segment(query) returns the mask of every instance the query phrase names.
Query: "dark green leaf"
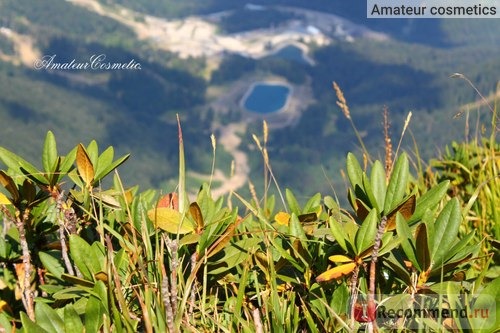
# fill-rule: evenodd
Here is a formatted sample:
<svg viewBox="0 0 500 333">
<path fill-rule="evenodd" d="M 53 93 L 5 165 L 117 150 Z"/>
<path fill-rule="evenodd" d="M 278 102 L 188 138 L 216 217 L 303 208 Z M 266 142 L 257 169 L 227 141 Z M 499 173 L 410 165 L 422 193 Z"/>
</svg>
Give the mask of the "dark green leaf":
<svg viewBox="0 0 500 333">
<path fill-rule="evenodd" d="M 285 192 L 286 200 L 287 200 L 288 208 L 289 208 L 291 213 L 293 213 L 298 216 L 299 215 L 301 214 L 301 209 L 293 193 L 290 189 L 287 188 Z"/>
<path fill-rule="evenodd" d="M 27 176 L 35 181 L 40 184 L 47 185 L 49 184 L 48 180 L 44 177 L 42 172 L 41 172 L 30 163 L 25 160 L 19 156 L 13 153 L 2 147 L 0 147 L 0 158 L 7 166 L 7 167 L 12 169 L 18 172 L 20 171 Z"/>
<path fill-rule="evenodd" d="M 354 154 L 349 152 L 347 156 L 346 163 L 347 170 L 348 176 L 349 179 L 352 187 L 354 189 L 357 185 L 361 187 L 363 183 L 363 181 L 362 177 L 363 171 L 361 168 L 359 163 Z"/>
<path fill-rule="evenodd" d="M 355 240 L 356 250 L 356 255 L 358 255 L 374 244 L 376 232 L 377 232 L 378 213 L 376 209 L 372 209 L 364 221 L 356 234 Z"/>
<path fill-rule="evenodd" d="M 332 234 L 338 244 L 347 252 L 348 250 L 346 242 L 347 238 L 347 236 L 341 224 L 341 222 L 337 221 L 335 218 L 331 217 L 329 219 L 329 223 Z"/>
<path fill-rule="evenodd" d="M 401 243 L 401 246 L 406 256 L 418 271 L 423 271 L 417 259 L 416 252 L 416 248 L 411 231 L 407 223 L 403 219 L 396 217 L 396 231 L 398 236 Z"/>
<path fill-rule="evenodd" d="M 35 307 L 35 311 L 36 323 L 48 332 L 52 332 L 56 333 L 60 332 L 64 332 L 64 323 L 63 319 L 59 316 L 55 310 L 51 308 L 48 304 L 42 302 L 38 302 Z"/>
<path fill-rule="evenodd" d="M 76 234 L 72 234 L 69 238 L 70 252 L 71 257 L 79 270 L 83 275 L 86 280 L 92 281 L 93 277 L 93 272 L 89 268 L 87 264 L 88 258 L 91 251 L 90 245 L 83 239 Z"/>
<path fill-rule="evenodd" d="M 381 163 L 377 159 L 374 163 L 371 170 L 370 178 L 371 188 L 377 204 L 378 211 L 381 211 L 384 205 L 387 186 L 386 181 L 386 177 L 384 168 Z"/>
<path fill-rule="evenodd" d="M 311 213 L 316 213 L 318 210 L 321 204 L 321 194 L 319 193 L 317 193 L 314 195 L 307 201 L 302 210 L 300 213 L 302 214 Z"/>
<path fill-rule="evenodd" d="M 94 296 L 90 296 L 87 302 L 85 310 L 85 320 L 84 318 L 85 326 L 85 332 L 99 332 L 101 327 L 103 324 L 103 315 L 105 314 L 105 310 L 103 305 L 101 301 L 98 297 Z"/>
<path fill-rule="evenodd" d="M 31 333 L 51 333 L 54 331 L 47 331 L 37 324 L 30 320 L 26 313 L 22 312 L 20 314 L 21 324 L 23 328 L 24 332 Z"/>
<path fill-rule="evenodd" d="M 48 131 L 45 139 L 42 156 L 42 161 L 43 167 L 47 175 L 49 175 L 55 172 L 55 168 L 58 156 L 56 141 L 54 135 L 51 131 Z"/>
<path fill-rule="evenodd" d="M 402 153 L 395 162 L 387 189 L 386 194 L 384 205 L 384 214 L 386 214 L 395 208 L 399 202 L 403 199 L 406 189 L 408 185 L 409 171 L 409 164 L 408 159 L 406 153 Z"/>
<path fill-rule="evenodd" d="M 60 172 L 57 182 L 58 182 L 65 176 L 69 173 L 72 168 L 76 158 L 77 151 L 78 147 L 75 147 L 64 157 L 61 160 L 60 168 L 59 172 Z"/>
<path fill-rule="evenodd" d="M 115 169 L 117 168 L 127 160 L 130 156 L 130 154 L 128 154 L 121 157 L 115 161 L 110 164 L 109 164 L 102 169 L 98 174 L 96 172 L 96 179 L 98 180 L 102 179 Z"/>
<path fill-rule="evenodd" d="M 483 332 L 487 333 L 492 332 L 498 332 L 498 327 L 500 327 L 500 308 L 499 304 L 500 294 L 500 278 L 497 278 L 490 282 L 480 293 L 471 309 L 484 309 L 481 313 L 482 316 L 478 316 L 471 318 L 470 322 L 471 328 L 478 332 Z M 488 310 L 490 311 L 488 316 L 486 316 Z"/>
<path fill-rule="evenodd" d="M 60 259 L 55 258 L 49 254 L 44 252 L 39 251 L 39 258 L 44 268 L 49 272 L 56 277 L 60 279 L 65 270 L 61 263 Z"/>
<path fill-rule="evenodd" d="M 410 225 L 420 220 L 427 209 L 431 209 L 437 205 L 442 199 L 446 193 L 450 182 L 447 180 L 440 183 L 436 186 L 431 189 L 417 199 L 416 207 L 415 211 L 412 216 L 408 221 Z"/>
<path fill-rule="evenodd" d="M 85 287 L 94 287 L 94 282 L 86 279 L 79 278 L 75 276 L 64 273 L 64 274 L 61 275 L 61 277 L 64 281 L 78 285 Z"/>
<path fill-rule="evenodd" d="M 64 311 L 64 320 L 65 332 L 70 333 L 80 333 L 84 332 L 84 327 L 80 317 L 74 308 L 72 304 L 69 304 L 65 306 Z"/>
<path fill-rule="evenodd" d="M 436 266 L 442 265 L 442 261 L 444 260 L 446 254 L 452 246 L 457 236 L 461 220 L 460 208 L 459 203 L 457 198 L 453 198 L 448 202 L 439 215 L 436 221 L 434 229 L 434 233 L 429 235 L 429 246 L 431 262 Z"/>
</svg>

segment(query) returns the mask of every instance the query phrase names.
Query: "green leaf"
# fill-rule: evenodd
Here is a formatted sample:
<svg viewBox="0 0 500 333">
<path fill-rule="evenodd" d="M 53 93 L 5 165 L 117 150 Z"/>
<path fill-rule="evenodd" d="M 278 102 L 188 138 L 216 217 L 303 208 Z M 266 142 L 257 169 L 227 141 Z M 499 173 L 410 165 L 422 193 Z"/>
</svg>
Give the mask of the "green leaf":
<svg viewBox="0 0 500 333">
<path fill-rule="evenodd" d="M 65 332 L 70 333 L 80 333 L 84 332 L 84 327 L 80 317 L 72 304 L 69 304 L 64 307 L 64 322 Z"/>
<path fill-rule="evenodd" d="M 98 161 L 98 145 L 96 141 L 94 140 L 92 140 L 89 144 L 86 149 L 86 153 L 87 152 L 89 157 L 92 164 L 96 165 Z"/>
<path fill-rule="evenodd" d="M 374 163 L 371 170 L 370 178 L 371 188 L 377 205 L 378 211 L 381 211 L 384 205 L 387 187 L 386 180 L 385 170 L 380 161 L 376 160 Z"/>
<path fill-rule="evenodd" d="M 369 202 L 368 203 L 371 208 L 374 208 L 378 210 L 376 211 L 380 211 L 380 208 L 372 190 L 370 181 L 365 173 L 363 173 L 362 178 L 363 178 L 363 182 L 364 192 L 367 197 Z"/>
<path fill-rule="evenodd" d="M 102 163 L 99 160 L 99 170 L 96 174 L 95 178 L 98 180 L 102 179 L 115 169 L 117 168 L 127 160 L 130 156 L 130 154 L 126 154 L 115 161 L 109 164 L 103 165 L 105 166 L 101 168 Z"/>
<path fill-rule="evenodd" d="M 64 332 L 64 322 L 62 318 L 57 314 L 56 310 L 52 309 L 48 304 L 42 302 L 36 303 L 35 311 L 36 323 L 41 327 L 48 332 L 52 332 L 56 333 L 60 332 Z"/>
<path fill-rule="evenodd" d="M 23 328 L 23 331 L 29 333 L 52 333 L 52 331 L 47 331 L 37 324 L 30 320 L 26 313 L 22 312 L 20 314 L 21 324 Z"/>
<path fill-rule="evenodd" d="M 94 286 L 94 284 L 87 281 L 84 281 L 90 285 L 86 286 L 82 286 L 78 285 L 73 287 L 61 286 L 62 289 L 53 293 L 52 297 L 56 300 L 70 300 L 81 299 L 88 296 L 89 292 Z M 73 277 L 72 275 L 63 276 L 63 280 L 66 280 L 66 277 Z M 79 278 L 74 277 L 76 279 Z"/>
<path fill-rule="evenodd" d="M 448 252 L 445 258 L 444 257 L 444 262 L 446 262 L 465 248 L 474 237 L 475 235 L 475 230 L 470 233 L 464 236 L 463 237 L 463 238 L 458 241 L 454 242 L 454 244 Z"/>
<path fill-rule="evenodd" d="M 384 214 L 386 214 L 396 207 L 399 202 L 403 199 L 408 184 L 409 172 L 409 164 L 408 159 L 406 153 L 402 153 L 395 162 L 387 189 L 384 204 Z"/>
<path fill-rule="evenodd" d="M 7 166 L 7 167 L 12 169 L 16 171 L 21 171 L 25 175 L 26 175 L 33 180 L 40 184 L 47 185 L 49 184 L 48 180 L 44 177 L 42 173 L 30 163 L 25 160 L 19 156 L 13 153 L 2 147 L 0 147 L 0 158 Z"/>
<path fill-rule="evenodd" d="M 65 270 L 61 263 L 61 260 L 55 258 L 51 255 L 45 252 L 40 251 L 39 254 L 39 258 L 44 268 L 50 273 L 56 277 L 60 279 L 62 274 L 66 271 Z"/>
<path fill-rule="evenodd" d="M 407 223 L 403 219 L 396 217 L 396 232 L 399 237 L 403 251 L 408 259 L 418 271 L 422 271 L 422 270 L 416 256 L 416 248 L 411 231 Z"/>
<path fill-rule="evenodd" d="M 51 131 L 48 131 L 46 137 L 44 144 L 42 156 L 42 164 L 46 174 L 50 175 L 55 172 L 55 168 L 58 157 L 57 147 L 56 142 L 54 135 Z"/>
<path fill-rule="evenodd" d="M 101 327 L 103 324 L 103 316 L 106 312 L 102 302 L 97 296 L 91 295 L 88 300 L 86 305 L 85 312 L 85 332 L 99 332 Z"/>
<path fill-rule="evenodd" d="M 312 213 L 317 213 L 319 208 L 321 204 L 321 193 L 317 193 L 311 197 L 306 203 L 303 208 L 301 212 L 301 214 Z"/>
<path fill-rule="evenodd" d="M 73 164 L 75 161 L 78 147 L 75 147 L 64 157 L 61 158 L 61 161 L 59 173 L 60 173 L 57 182 L 58 182 L 65 176 L 68 174 L 73 167 Z"/>
<path fill-rule="evenodd" d="M 15 332 L 12 328 L 12 326 L 10 320 L 7 315 L 5 311 L 1 312 L 0 313 L 0 327 L 2 327 L 5 331 L 6 332 Z M 0 301 L 0 303 L 3 302 L 5 301 Z"/>
<path fill-rule="evenodd" d="M 87 265 L 91 271 L 94 276 L 97 272 L 107 271 L 106 264 L 107 266 L 106 250 L 101 243 L 96 241 L 91 246 L 91 251 L 89 255 L 89 261 L 87 261 Z"/>
<path fill-rule="evenodd" d="M 437 267 L 441 265 L 444 258 L 449 249 L 451 248 L 458 233 L 461 220 L 460 208 L 459 203 L 457 198 L 453 198 L 448 202 L 439 215 L 435 223 L 433 234 L 429 234 L 430 256 L 433 267 Z"/>
<path fill-rule="evenodd" d="M 496 278 L 496 279 L 487 284 L 483 290 L 480 293 L 470 310 L 479 309 L 483 309 L 482 316 L 478 315 L 470 319 L 470 324 L 471 328 L 478 332 L 498 332 L 497 330 L 500 325 L 500 308 L 499 304 L 500 296 L 500 278 Z M 489 310 L 489 315 L 485 317 L 486 310 Z"/>
<path fill-rule="evenodd" d="M 285 192 L 286 200 L 291 213 L 293 213 L 298 216 L 299 215 L 301 214 L 301 209 L 293 193 L 290 189 L 287 188 Z"/>
<path fill-rule="evenodd" d="M 349 152 L 347 156 L 346 162 L 346 166 L 349 180 L 353 189 L 355 189 L 356 185 L 361 186 L 362 186 L 363 180 L 362 176 L 363 172 L 361 168 L 359 163 L 354 154 Z"/>
<path fill-rule="evenodd" d="M 261 242 L 261 240 L 257 238 L 248 238 L 236 242 L 231 244 L 224 249 L 224 256 L 220 259 L 213 263 L 214 269 L 209 269 L 208 274 L 219 274 L 223 272 L 227 271 L 238 265 L 249 258 L 250 258 L 250 254 L 254 253 L 258 248 L 258 246 Z"/>
<path fill-rule="evenodd" d="M 440 183 L 428 191 L 420 197 L 417 200 L 415 211 L 412 216 L 408 221 L 410 225 L 420 220 L 427 209 L 431 209 L 437 205 L 442 199 L 446 193 L 448 189 L 449 185 L 449 179 Z"/>
<path fill-rule="evenodd" d="M 108 148 L 101 153 L 97 159 L 97 162 L 95 166 L 95 179 L 98 180 L 102 178 L 103 177 L 99 177 L 102 172 L 104 168 L 111 164 L 113 162 L 114 154 L 114 148 L 110 145 Z"/>
<path fill-rule="evenodd" d="M 372 209 L 361 225 L 361 226 L 356 234 L 355 238 L 355 242 L 357 251 L 356 250 L 356 255 L 360 254 L 374 244 L 376 233 L 377 231 L 378 213 L 376 209 Z"/>
<path fill-rule="evenodd" d="M 337 221 L 332 215 L 329 219 L 329 225 L 332 232 L 332 234 L 336 241 L 341 247 L 344 251 L 348 252 L 347 243 L 346 245 L 347 236 L 342 225 L 341 226 L 341 222 Z"/>
<path fill-rule="evenodd" d="M 69 236 L 70 253 L 71 257 L 80 271 L 83 275 L 86 280 L 92 281 L 93 277 L 93 273 L 97 273 L 99 270 L 94 272 L 90 270 L 88 262 L 93 260 L 88 256 L 91 256 L 91 246 L 83 239 L 75 234 Z"/>
</svg>

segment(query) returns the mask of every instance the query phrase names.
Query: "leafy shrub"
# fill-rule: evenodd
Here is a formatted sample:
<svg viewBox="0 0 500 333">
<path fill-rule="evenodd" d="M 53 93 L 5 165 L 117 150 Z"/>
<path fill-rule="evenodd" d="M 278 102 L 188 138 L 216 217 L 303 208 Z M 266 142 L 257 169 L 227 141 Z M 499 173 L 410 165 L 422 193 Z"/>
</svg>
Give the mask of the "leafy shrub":
<svg viewBox="0 0 500 333">
<path fill-rule="evenodd" d="M 498 325 L 498 316 L 455 318 L 429 316 L 422 318 L 382 318 L 381 308 L 412 309 L 422 307 L 421 300 L 430 295 L 439 295 L 425 306 L 440 309 L 453 308 L 494 309 L 498 294 L 500 278 L 484 275 L 492 260 L 479 261 L 480 254 L 490 256 L 490 246 L 485 246 L 476 233 L 463 228 L 464 217 L 470 212 L 470 201 L 477 193 L 441 175 L 432 178 L 436 183 L 427 188 L 410 171 L 410 159 L 404 152 L 391 163 L 375 160 L 367 167 L 369 159 L 365 156 L 363 166 L 352 152 L 347 157 L 350 210 L 341 208 L 335 198 L 317 193 L 301 205 L 291 189 L 273 196 L 267 193 L 268 181 L 274 179 L 267 152 L 267 127 L 264 128 L 264 141 L 254 138 L 263 156 L 266 173 L 264 197 L 260 200 L 253 188 L 251 200 L 234 193 L 240 207 L 211 196 L 210 185 L 204 184 L 193 201 L 188 198 L 185 186 L 184 146 L 179 124 L 179 179 L 177 192 L 161 195 L 152 190 L 125 189 L 116 170 L 129 156 L 115 159 L 112 146 L 100 153 L 96 142 L 79 145 L 63 156 L 59 155 L 53 133 L 48 133 L 42 150 L 42 170 L 0 146 L 0 158 L 8 169 L 0 171 L 0 181 L 5 190 L 0 195 L 2 218 L 0 248 L 0 324 L 6 331 L 75 332 L 115 331 L 120 332 L 235 331 L 239 332 L 298 331 L 318 332 L 351 331 L 366 327 L 392 330 L 403 326 L 434 331 L 446 327 L 456 330 L 479 329 L 492 332 Z M 496 198 L 487 192 L 484 208 L 486 219 L 482 233 L 494 230 L 489 199 Z M 480 172 L 496 172 L 496 162 Z M 458 164 L 443 161 L 441 169 Z M 498 181 L 494 173 L 484 179 Z M 114 171 L 113 180 L 105 180 Z"/>
</svg>

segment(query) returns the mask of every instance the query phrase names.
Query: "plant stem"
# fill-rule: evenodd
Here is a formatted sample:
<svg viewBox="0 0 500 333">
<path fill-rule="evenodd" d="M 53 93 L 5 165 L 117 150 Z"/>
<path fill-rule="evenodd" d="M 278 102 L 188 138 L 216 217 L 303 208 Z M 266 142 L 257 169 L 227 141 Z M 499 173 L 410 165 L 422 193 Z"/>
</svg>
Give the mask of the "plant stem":
<svg viewBox="0 0 500 333">
<path fill-rule="evenodd" d="M 31 257 L 26 237 L 25 223 L 29 220 L 30 209 L 25 209 L 22 219 L 19 216 L 16 220 L 16 228 L 18 229 L 21 249 L 22 251 L 22 259 L 24 267 L 24 277 L 21 283 L 21 287 L 23 294 L 23 303 L 27 312 L 29 318 L 33 321 L 35 321 L 34 303 L 34 293 L 31 289 L 31 277 L 33 269 L 31 262 Z"/>
<path fill-rule="evenodd" d="M 57 209 L 57 215 L 59 227 L 59 234 L 61 246 L 62 257 L 65 264 L 67 270 L 69 274 L 74 276 L 75 274 L 74 270 L 68 255 L 68 248 L 66 243 L 65 228 L 65 220 L 61 216 L 64 212 L 62 201 L 63 199 L 63 190 L 57 197 L 56 205 Z"/>
</svg>

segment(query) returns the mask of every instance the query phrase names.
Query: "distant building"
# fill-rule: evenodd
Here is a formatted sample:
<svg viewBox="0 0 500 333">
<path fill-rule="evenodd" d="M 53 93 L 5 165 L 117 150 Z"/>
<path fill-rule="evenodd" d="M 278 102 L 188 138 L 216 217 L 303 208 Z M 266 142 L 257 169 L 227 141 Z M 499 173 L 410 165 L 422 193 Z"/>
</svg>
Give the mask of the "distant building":
<svg viewBox="0 0 500 333">
<path fill-rule="evenodd" d="M 316 27 L 312 25 L 308 25 L 306 29 L 309 34 L 313 35 L 317 35 L 321 33 L 321 31 Z"/>
</svg>

